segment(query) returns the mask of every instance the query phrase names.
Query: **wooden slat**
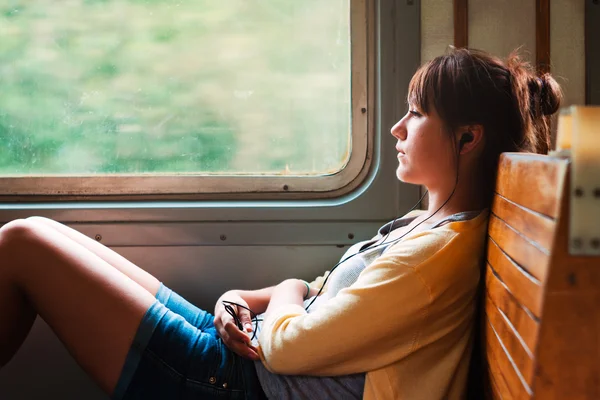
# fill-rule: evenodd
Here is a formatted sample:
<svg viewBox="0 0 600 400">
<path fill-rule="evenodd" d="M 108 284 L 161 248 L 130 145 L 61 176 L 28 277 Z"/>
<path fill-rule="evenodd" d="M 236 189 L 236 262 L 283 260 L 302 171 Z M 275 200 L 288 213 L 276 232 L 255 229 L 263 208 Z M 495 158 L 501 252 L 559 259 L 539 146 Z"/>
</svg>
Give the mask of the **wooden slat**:
<svg viewBox="0 0 600 400">
<path fill-rule="evenodd" d="M 533 352 L 536 346 L 538 340 L 539 324 L 534 320 L 533 316 L 526 312 L 522 307 L 495 276 L 492 271 L 489 265 L 486 271 L 486 292 L 489 297 L 500 310 L 505 314 L 522 338 L 529 350 Z"/>
<path fill-rule="evenodd" d="M 504 377 L 502 374 L 498 363 L 492 352 L 487 352 L 488 360 L 487 368 L 488 378 L 492 388 L 492 399 L 500 399 L 507 400 L 514 399 L 512 395 Z"/>
<path fill-rule="evenodd" d="M 518 153 L 505 153 L 501 155 L 496 186 L 496 192 L 515 203 L 537 212 L 556 219 L 559 211 L 559 201 L 564 182 L 565 172 L 568 162 L 567 160 L 541 155 Z"/>
<path fill-rule="evenodd" d="M 508 258 L 493 240 L 488 240 L 487 255 L 488 262 L 502 281 L 508 288 L 510 292 L 515 298 L 515 299 L 529 310 L 538 318 L 541 316 L 543 290 L 538 281 L 521 268 L 513 261 Z"/>
<path fill-rule="evenodd" d="M 534 369 L 533 356 L 523 342 L 519 334 L 509 321 L 488 297 L 485 305 L 486 315 L 505 347 L 509 355 L 527 384 L 531 387 L 533 384 Z"/>
<path fill-rule="evenodd" d="M 492 210 L 493 214 L 521 233 L 550 252 L 552 246 L 556 228 L 556 222 L 554 219 L 532 211 L 517 204 L 513 203 L 499 195 L 495 195 L 493 201 Z"/>
<path fill-rule="evenodd" d="M 507 255 L 531 275 L 541 282 L 545 282 L 546 277 L 550 260 L 549 254 L 544 252 L 541 248 L 537 247 L 532 243 L 512 229 L 504 222 L 493 215 L 489 218 L 488 232 L 490 237 L 500 248 Z"/>
<path fill-rule="evenodd" d="M 468 0 L 453 0 L 454 26 L 454 46 L 458 48 L 464 47 L 468 47 Z"/>
<path fill-rule="evenodd" d="M 536 0 L 536 66 L 539 73 L 543 73 L 550 72 L 550 4 L 549 0 Z"/>
<path fill-rule="evenodd" d="M 498 336 L 488 319 L 485 329 L 486 350 L 487 354 L 492 353 L 499 371 L 491 370 L 494 375 L 498 374 L 504 377 L 512 397 L 516 399 L 527 399 L 531 398 L 532 393 L 530 388 L 523 382 L 514 366 L 510 357 L 506 352 Z M 489 365 L 493 368 L 493 364 Z"/>
<path fill-rule="evenodd" d="M 511 399 L 512 398 L 505 383 L 501 377 L 498 377 L 502 380 L 501 384 L 496 383 L 497 378 L 489 369 L 489 383 L 490 381 L 492 399 L 497 400 Z"/>
</svg>

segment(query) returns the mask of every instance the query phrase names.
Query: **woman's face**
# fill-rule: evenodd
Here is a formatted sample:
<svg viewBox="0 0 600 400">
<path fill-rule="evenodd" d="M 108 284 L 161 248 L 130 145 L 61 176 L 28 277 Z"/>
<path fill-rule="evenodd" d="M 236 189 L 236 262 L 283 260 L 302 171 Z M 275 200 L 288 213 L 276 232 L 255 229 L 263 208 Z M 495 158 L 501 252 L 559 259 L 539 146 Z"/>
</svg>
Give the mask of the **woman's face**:
<svg viewBox="0 0 600 400">
<path fill-rule="evenodd" d="M 452 183 L 456 173 L 456 161 L 454 153 L 452 140 L 445 130 L 441 119 L 433 107 L 429 107 L 430 111 L 427 116 L 410 103 L 408 113 L 392 127 L 391 133 L 397 140 L 396 149 L 398 153 L 398 167 L 396 172 L 398 179 L 407 183 L 424 185 L 430 189 L 447 185 L 450 181 Z"/>
</svg>

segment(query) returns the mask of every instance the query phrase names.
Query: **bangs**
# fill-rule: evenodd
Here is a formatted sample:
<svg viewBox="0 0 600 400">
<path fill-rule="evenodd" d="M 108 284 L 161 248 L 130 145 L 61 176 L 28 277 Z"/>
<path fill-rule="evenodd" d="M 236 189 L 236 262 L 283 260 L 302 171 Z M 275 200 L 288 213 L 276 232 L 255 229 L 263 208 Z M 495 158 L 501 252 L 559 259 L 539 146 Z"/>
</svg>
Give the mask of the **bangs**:
<svg viewBox="0 0 600 400">
<path fill-rule="evenodd" d="M 412 78 L 409 84 L 407 101 L 409 105 L 417 107 L 419 111 L 428 114 L 432 105 L 435 106 L 435 98 L 434 93 L 438 92 L 435 89 L 440 81 L 440 59 L 439 57 L 426 63 L 419 68 Z"/>
<path fill-rule="evenodd" d="M 447 54 L 437 57 L 421 66 L 410 81 L 407 99 L 410 105 L 416 107 L 425 115 L 436 112 L 442 120 L 446 128 L 450 131 L 471 118 L 469 114 L 467 103 L 473 100 L 470 89 L 470 85 L 466 76 L 465 70 L 469 68 L 468 60 L 464 59 L 464 53 L 463 49 L 451 51 Z"/>
</svg>

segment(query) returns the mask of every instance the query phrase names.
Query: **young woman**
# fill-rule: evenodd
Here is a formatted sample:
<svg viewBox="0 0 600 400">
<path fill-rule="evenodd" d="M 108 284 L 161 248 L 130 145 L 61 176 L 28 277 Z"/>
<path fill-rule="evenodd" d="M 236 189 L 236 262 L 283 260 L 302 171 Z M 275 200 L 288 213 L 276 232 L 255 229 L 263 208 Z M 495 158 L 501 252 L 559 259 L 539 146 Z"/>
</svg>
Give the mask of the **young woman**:
<svg viewBox="0 0 600 400">
<path fill-rule="evenodd" d="M 98 384 L 115 399 L 249 399 L 272 398 L 333 399 L 337 398 L 394 399 L 452 399 L 464 396 L 472 338 L 475 298 L 484 248 L 487 219 L 499 154 L 508 151 L 547 152 L 549 145 L 549 116 L 558 110 L 561 96 L 559 86 L 549 74 L 538 76 L 514 54 L 505 63 L 480 51 L 457 49 L 428 62 L 417 71 L 409 86 L 408 112 L 390 131 L 397 140 L 398 180 L 426 186 L 430 197 L 427 211 L 413 213 L 384 225 L 372 240 L 353 245 L 332 272 L 309 284 L 292 278 L 273 287 L 252 291 L 228 291 L 217 301 L 214 316 L 191 305 L 152 276 L 104 246 L 57 222 L 37 217 L 14 221 L 2 226 L 0 236 L 0 365 L 6 364 L 21 345 L 37 314 L 48 323 L 77 361 Z M 248 308 L 262 317 L 255 327 Z M 257 340 L 250 339 L 258 326 Z"/>
</svg>

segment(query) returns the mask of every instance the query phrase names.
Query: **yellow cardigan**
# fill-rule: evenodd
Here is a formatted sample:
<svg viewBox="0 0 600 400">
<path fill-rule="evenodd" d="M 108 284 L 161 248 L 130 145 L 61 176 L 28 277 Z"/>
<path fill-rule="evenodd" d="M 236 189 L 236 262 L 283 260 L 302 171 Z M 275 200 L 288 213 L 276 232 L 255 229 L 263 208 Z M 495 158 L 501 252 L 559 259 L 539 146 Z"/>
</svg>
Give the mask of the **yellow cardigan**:
<svg viewBox="0 0 600 400">
<path fill-rule="evenodd" d="M 408 235 L 400 242 L 392 246 L 364 270 L 354 284 L 342 290 L 334 297 L 309 314 L 299 305 L 285 305 L 273 311 L 263 323 L 259 338 L 259 353 L 266 368 L 274 373 L 300 375 L 331 376 L 366 372 L 364 399 L 405 399 L 412 400 L 459 399 L 464 397 L 471 350 L 475 299 L 484 252 L 488 212 L 484 211 L 472 220 L 449 223 L 434 229 Z M 316 285 L 323 279 L 318 279 L 310 285 Z"/>
</svg>

